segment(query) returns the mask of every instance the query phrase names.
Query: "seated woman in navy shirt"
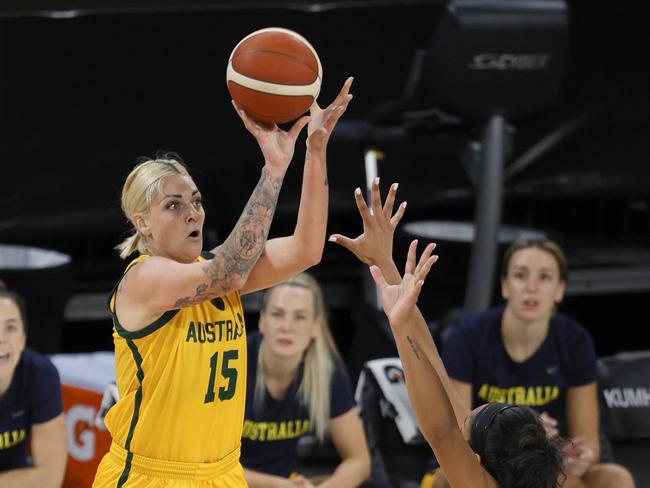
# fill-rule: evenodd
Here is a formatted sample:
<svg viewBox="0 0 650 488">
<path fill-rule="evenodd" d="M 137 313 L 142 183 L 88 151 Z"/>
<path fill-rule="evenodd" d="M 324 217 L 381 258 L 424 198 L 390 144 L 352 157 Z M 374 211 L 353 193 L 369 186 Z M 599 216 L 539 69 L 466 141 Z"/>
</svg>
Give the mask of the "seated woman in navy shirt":
<svg viewBox="0 0 650 488">
<path fill-rule="evenodd" d="M 328 327 L 322 292 L 316 280 L 308 274 L 302 273 L 266 291 L 260 316 L 259 331 L 248 336 L 248 373 L 246 406 L 241 455 L 245 477 L 251 488 L 262 487 L 313 487 L 316 482 L 297 474 L 297 447 L 299 438 L 311 430 L 321 442 L 329 435 L 342 460 L 334 472 L 317 486 L 342 488 L 359 486 L 370 474 L 370 458 L 362 424 L 355 407 L 349 379 Z"/>
<path fill-rule="evenodd" d="M 21 298 L 16 294 L 0 287 L 0 486 L 4 488 L 60 487 L 63 480 L 67 457 L 66 431 L 61 396 L 61 387 L 57 370 L 47 357 L 25 348 L 26 332 L 25 310 Z"/>
<path fill-rule="evenodd" d="M 452 328 L 444 343 L 443 361 L 455 387 L 469 406 L 475 406 L 488 402 L 499 402 L 530 406 L 539 413 L 549 433 L 558 433 L 573 440 L 572 448 L 565 451 L 567 479 L 563 488 L 604 487 L 630 488 L 635 485 L 630 473 L 620 465 L 600 462 L 599 420 L 597 384 L 596 352 L 590 333 L 571 318 L 556 313 L 556 306 L 563 298 L 567 273 L 566 259 L 560 247 L 550 240 L 523 240 L 513 243 L 505 253 L 502 265 L 501 292 L 506 304 L 469 317 Z M 432 483 L 435 488 L 448 487 L 442 475 Z M 432 486 L 424 480 L 422 486 Z"/>
</svg>

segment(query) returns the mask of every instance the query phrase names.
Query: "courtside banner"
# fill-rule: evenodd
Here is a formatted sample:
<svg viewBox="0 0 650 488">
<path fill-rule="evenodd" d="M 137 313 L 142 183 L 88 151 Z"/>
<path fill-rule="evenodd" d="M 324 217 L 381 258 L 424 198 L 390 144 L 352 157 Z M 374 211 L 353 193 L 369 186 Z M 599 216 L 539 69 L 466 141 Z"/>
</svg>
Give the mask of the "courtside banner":
<svg viewBox="0 0 650 488">
<path fill-rule="evenodd" d="M 623 352 L 610 356 L 599 358 L 599 390 L 602 422 L 603 428 L 610 440 L 615 441 L 642 439 L 650 439 L 650 350 L 644 351 Z"/>
</svg>

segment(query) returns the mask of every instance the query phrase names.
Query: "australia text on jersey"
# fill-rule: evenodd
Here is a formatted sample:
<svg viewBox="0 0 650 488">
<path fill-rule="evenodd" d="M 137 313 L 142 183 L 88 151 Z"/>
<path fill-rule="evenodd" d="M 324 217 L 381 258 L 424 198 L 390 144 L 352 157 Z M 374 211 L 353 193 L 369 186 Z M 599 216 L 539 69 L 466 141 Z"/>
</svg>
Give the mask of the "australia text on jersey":
<svg viewBox="0 0 650 488">
<path fill-rule="evenodd" d="M 559 387 L 554 385 L 532 386 L 515 386 L 503 388 L 487 384 L 483 384 L 478 392 L 478 396 L 485 401 L 490 402 L 511 403 L 520 405 L 537 406 L 546 405 L 559 397 L 560 391 Z"/>
<path fill-rule="evenodd" d="M 243 335 L 244 326 L 237 321 L 227 320 L 217 320 L 219 321 L 203 323 L 191 321 L 188 326 L 186 337 L 186 342 L 203 343 L 212 343 L 216 341 L 222 342 L 234 341 Z"/>
<path fill-rule="evenodd" d="M 0 449 L 5 449 L 10 448 L 23 441 L 26 437 L 26 429 L 17 429 L 19 430 L 6 431 L 0 434 Z"/>
<path fill-rule="evenodd" d="M 284 440 L 299 437 L 306 433 L 309 429 L 310 423 L 308 419 L 298 419 L 294 420 L 285 420 L 277 422 L 269 421 L 271 422 L 256 422 L 249 420 L 245 420 L 243 430 L 242 436 L 251 440 L 268 441 Z"/>
</svg>

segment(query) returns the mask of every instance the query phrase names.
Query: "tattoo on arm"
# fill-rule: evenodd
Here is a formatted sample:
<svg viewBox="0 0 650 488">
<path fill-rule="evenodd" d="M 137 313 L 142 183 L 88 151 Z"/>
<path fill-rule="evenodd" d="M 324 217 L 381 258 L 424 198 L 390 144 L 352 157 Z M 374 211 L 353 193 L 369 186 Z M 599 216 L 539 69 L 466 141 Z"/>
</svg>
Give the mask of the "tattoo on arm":
<svg viewBox="0 0 650 488">
<path fill-rule="evenodd" d="M 220 252 L 212 259 L 204 263 L 203 269 L 208 281 L 198 286 L 194 296 L 180 298 L 175 305 L 181 307 L 192 305 L 229 292 L 233 290 L 233 283 L 247 276 L 263 252 L 277 203 L 280 190 L 284 177 L 274 178 L 265 166 L 262 170 L 262 175 L 235 227 L 229 236 L 220 247 Z M 220 285 L 215 289 L 216 284 Z"/>
<path fill-rule="evenodd" d="M 413 352 L 418 360 L 420 359 L 419 354 L 417 348 L 415 344 L 410 337 L 410 336 L 407 335 L 406 338 Z"/>
</svg>

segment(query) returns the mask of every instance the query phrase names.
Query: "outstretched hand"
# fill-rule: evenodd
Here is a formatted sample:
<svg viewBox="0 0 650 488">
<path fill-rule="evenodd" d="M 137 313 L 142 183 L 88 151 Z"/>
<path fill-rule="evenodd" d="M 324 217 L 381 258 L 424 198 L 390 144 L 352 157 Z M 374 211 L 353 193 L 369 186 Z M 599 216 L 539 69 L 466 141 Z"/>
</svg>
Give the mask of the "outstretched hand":
<svg viewBox="0 0 650 488">
<path fill-rule="evenodd" d="M 432 243 L 425 248 L 416 266 L 417 240 L 413 240 L 409 247 L 404 275 L 400 284 L 396 285 L 389 285 L 384 277 L 380 268 L 374 265 L 370 267 L 370 271 L 376 284 L 379 288 L 382 304 L 385 312 L 393 329 L 404 325 L 409 318 L 416 304 L 425 279 L 433 265 L 438 259 L 438 255 L 431 255 L 436 245 Z"/>
<path fill-rule="evenodd" d="M 239 108 L 234 100 L 232 100 L 233 106 L 244 124 L 245 128 L 251 133 L 256 140 L 263 154 L 265 162 L 272 170 L 279 171 L 286 171 L 294 155 L 296 141 L 303 128 L 310 122 L 310 116 L 304 116 L 297 120 L 289 130 L 285 131 L 281 129 L 275 124 L 266 124 L 256 121 L 248 116 L 245 111 Z"/>
<path fill-rule="evenodd" d="M 339 93 L 333 102 L 329 106 L 324 109 L 320 108 L 318 104 L 315 100 L 310 109 L 310 118 L 308 126 L 307 151 L 313 151 L 320 152 L 324 151 L 334 128 L 339 119 L 345 111 L 353 96 L 349 92 L 354 78 L 349 77 L 344 83 Z"/>
<path fill-rule="evenodd" d="M 406 202 L 402 202 L 393 216 L 393 210 L 398 183 L 392 184 L 382 208 L 379 186 L 379 178 L 375 178 L 371 188 L 371 211 L 368 207 L 359 188 L 355 190 L 354 195 L 356 204 L 363 223 L 363 233 L 354 239 L 338 234 L 331 235 L 329 240 L 341 245 L 350 251 L 361 261 L 369 265 L 376 265 L 383 269 L 388 263 L 392 262 L 393 236 L 396 228 L 405 212 Z"/>
</svg>

